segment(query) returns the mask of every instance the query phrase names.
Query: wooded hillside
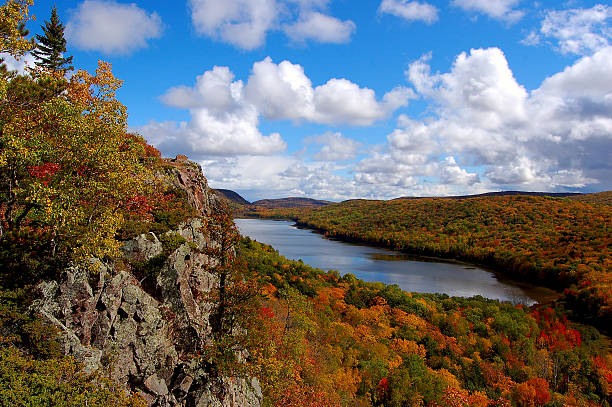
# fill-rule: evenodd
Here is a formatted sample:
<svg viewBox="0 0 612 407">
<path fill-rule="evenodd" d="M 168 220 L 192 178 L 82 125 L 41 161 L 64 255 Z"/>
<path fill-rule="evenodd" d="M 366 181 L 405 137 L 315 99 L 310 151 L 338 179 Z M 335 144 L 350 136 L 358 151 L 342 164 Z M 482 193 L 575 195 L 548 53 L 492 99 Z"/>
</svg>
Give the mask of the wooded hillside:
<svg viewBox="0 0 612 407">
<path fill-rule="evenodd" d="M 249 362 L 251 371 L 261 378 L 263 388 L 274 406 L 331 406 L 515 406 L 609 405 L 612 381 L 611 358 L 603 338 L 591 327 L 571 325 L 560 311 L 547 306 L 531 309 L 480 297 L 465 299 L 440 295 L 405 293 L 398 286 L 364 282 L 349 274 L 341 277 L 333 271 L 326 273 L 297 261 L 288 261 L 268 246 L 247 239 L 238 247 L 249 268 L 262 286 L 263 302 L 259 310 L 258 322 L 250 328 L 255 341 Z"/>
</svg>

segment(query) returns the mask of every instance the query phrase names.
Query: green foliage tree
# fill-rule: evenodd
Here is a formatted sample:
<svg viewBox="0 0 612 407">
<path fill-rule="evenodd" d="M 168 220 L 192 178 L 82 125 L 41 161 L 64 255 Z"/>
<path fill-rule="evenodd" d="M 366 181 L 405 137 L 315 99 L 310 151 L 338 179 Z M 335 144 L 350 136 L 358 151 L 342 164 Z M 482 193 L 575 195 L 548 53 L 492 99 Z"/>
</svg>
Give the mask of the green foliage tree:
<svg viewBox="0 0 612 407">
<path fill-rule="evenodd" d="M 426 405 L 440 399 L 444 389 L 449 385 L 442 379 L 427 371 L 422 359 L 415 355 L 410 355 L 398 369 L 393 373 L 389 379 L 389 388 L 384 405 L 396 407 L 413 406 L 421 406 L 425 403 Z"/>
<path fill-rule="evenodd" d="M 37 58 L 36 65 L 46 70 L 53 72 L 64 72 L 68 70 L 72 70 L 75 68 L 71 64 L 73 56 L 65 57 L 63 55 L 66 51 L 66 40 L 64 37 L 64 26 L 61 22 L 57 13 L 57 9 L 55 6 L 52 8 L 50 21 L 46 21 L 43 27 L 44 35 L 36 34 L 37 43 L 36 47 L 31 53 Z"/>
<path fill-rule="evenodd" d="M 29 358 L 16 349 L 12 348 L 0 348 L 0 405 L 7 406 L 90 406 L 145 407 L 147 402 L 138 394 L 127 394 L 115 384 L 109 380 L 97 374 L 86 374 L 81 370 L 81 366 L 69 357 L 46 360 L 36 360 Z"/>
</svg>

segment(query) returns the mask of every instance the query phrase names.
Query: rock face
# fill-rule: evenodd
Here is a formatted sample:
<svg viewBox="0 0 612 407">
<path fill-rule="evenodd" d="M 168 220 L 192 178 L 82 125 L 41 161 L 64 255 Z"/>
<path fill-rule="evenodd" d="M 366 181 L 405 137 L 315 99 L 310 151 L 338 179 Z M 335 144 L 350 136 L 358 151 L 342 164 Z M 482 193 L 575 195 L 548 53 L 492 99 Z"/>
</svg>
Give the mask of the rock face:
<svg viewBox="0 0 612 407">
<path fill-rule="evenodd" d="M 207 295 L 218 283 L 217 277 L 209 271 L 217 261 L 203 253 L 207 247 L 218 244 L 209 238 L 202 226 L 202 220 L 197 218 L 181 225 L 178 230 L 167 232 L 181 235 L 186 240 L 165 259 L 158 274 L 138 279 L 125 267 L 121 270 L 116 266 L 99 264 L 100 272 L 96 273 L 77 267 L 66 269 L 59 280 L 41 283 L 41 297 L 32 307 L 59 329 L 65 353 L 73 356 L 83 363 L 87 371 L 100 370 L 129 390 L 139 392 L 153 406 L 259 406 L 262 396 L 258 381 L 254 379 L 218 377 L 211 366 L 195 357 L 211 341 L 211 327 L 208 321 L 215 304 L 206 301 Z M 198 167 L 188 163 L 177 167 L 175 180 L 186 189 L 194 205 L 203 216 L 214 211 L 215 199 Z M 126 242 L 124 248 L 125 262 L 144 262 L 165 255 L 159 237 L 149 233 Z"/>
<path fill-rule="evenodd" d="M 218 198 L 209 188 L 206 179 L 203 174 L 200 166 L 196 163 L 187 160 L 185 156 L 180 155 L 173 159 L 164 159 L 165 163 L 171 168 L 170 172 L 172 176 L 171 181 L 175 186 L 185 191 L 187 195 L 188 202 L 196 211 L 204 216 L 209 215 L 218 202 Z"/>
</svg>

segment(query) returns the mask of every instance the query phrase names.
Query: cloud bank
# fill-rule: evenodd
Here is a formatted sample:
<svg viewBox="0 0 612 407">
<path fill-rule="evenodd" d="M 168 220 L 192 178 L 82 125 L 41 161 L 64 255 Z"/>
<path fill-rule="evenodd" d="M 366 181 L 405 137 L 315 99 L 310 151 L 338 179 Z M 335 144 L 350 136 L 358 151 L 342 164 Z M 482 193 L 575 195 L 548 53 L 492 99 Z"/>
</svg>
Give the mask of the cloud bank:
<svg viewBox="0 0 612 407">
<path fill-rule="evenodd" d="M 433 72 L 430 53 L 408 65 L 405 78 L 412 89 L 402 85 L 377 98 L 375 92 L 345 79 L 332 78 L 317 86 L 313 85 L 301 66 L 287 61 L 275 63 L 269 58 L 255 63 L 250 76 L 244 81 L 236 80 L 228 67 L 216 67 L 199 77 L 194 86 L 171 88 L 162 98 L 169 105 L 189 110 L 192 118 L 189 123 L 152 123 L 140 131 L 166 153 L 186 151 L 201 162 L 213 186 L 240 190 L 253 198 L 302 195 L 325 199 L 372 198 L 391 198 L 404 195 L 423 196 L 474 193 L 505 189 L 567 191 L 585 188 L 612 189 L 612 47 L 604 47 L 545 79 L 536 89 L 529 90 L 518 82 L 503 52 L 497 48 L 475 49 L 457 55 L 448 72 Z M 321 125 L 370 126 L 388 117 L 417 96 L 428 106 L 418 119 L 402 112 L 383 144 L 365 146 L 340 131 L 323 132 L 303 140 L 304 150 L 292 155 L 284 153 L 286 145 L 279 134 L 262 135 L 258 128 L 260 120 L 316 123 Z"/>
<path fill-rule="evenodd" d="M 477 182 L 480 178 L 453 167 L 458 163 L 481 170 L 485 181 L 498 188 L 511 186 L 523 189 L 579 188 L 612 178 L 611 148 L 602 150 L 602 145 L 612 145 L 612 48 L 608 47 L 589 57 L 584 57 L 563 71 L 546 79 L 538 89 L 529 92 L 516 81 L 501 50 L 494 48 L 472 50 L 457 57 L 450 72 L 442 74 L 431 72 L 427 56 L 411 64 L 407 72 L 407 77 L 421 95 L 427 98 L 435 106 L 436 114 L 425 121 L 414 121 L 403 116 L 399 122 L 400 127 L 389 135 L 389 157 L 401 170 L 407 159 L 420 164 L 418 168 L 409 168 L 407 175 L 432 176 L 431 169 L 446 167 L 447 172 L 437 175 L 443 183 L 466 184 Z M 375 173 L 376 169 L 368 168 L 369 173 Z"/>
<path fill-rule="evenodd" d="M 258 128 L 261 118 L 268 120 L 286 120 L 335 125 L 367 126 L 386 118 L 401 106 L 405 106 L 414 95 L 413 91 L 404 87 L 398 87 L 385 94 L 381 100 L 377 100 L 374 90 L 360 87 L 347 79 L 333 78 L 321 85 L 314 87 L 301 66 L 287 61 L 276 64 L 269 57 L 255 64 L 246 84 L 241 80 L 236 80 L 228 67 L 215 67 L 197 78 L 195 86 L 180 86 L 169 89 L 160 99 L 169 106 L 189 110 L 192 119 L 187 123 L 152 122 L 138 130 L 164 152 L 184 151 L 195 158 L 210 155 L 269 155 L 285 150 L 286 144 L 278 133 L 263 136 Z"/>
</svg>

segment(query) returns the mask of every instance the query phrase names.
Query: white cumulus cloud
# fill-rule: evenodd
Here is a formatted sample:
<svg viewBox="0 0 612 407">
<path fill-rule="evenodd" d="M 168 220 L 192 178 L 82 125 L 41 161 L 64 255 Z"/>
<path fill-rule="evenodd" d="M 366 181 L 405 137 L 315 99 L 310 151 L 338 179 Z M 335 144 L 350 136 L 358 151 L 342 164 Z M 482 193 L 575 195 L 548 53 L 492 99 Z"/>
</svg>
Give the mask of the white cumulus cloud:
<svg viewBox="0 0 612 407">
<path fill-rule="evenodd" d="M 539 88 L 529 92 L 515 78 L 502 51 L 496 48 L 478 49 L 458 55 L 449 71 L 444 73 L 432 73 L 429 62 L 432 55 L 427 55 L 411 64 L 406 73 L 409 80 L 422 97 L 429 101 L 431 114 L 419 121 L 400 114 L 397 128 L 388 135 L 386 149 L 363 159 L 353 167 L 353 179 L 358 191 L 360 185 L 385 185 L 398 191 L 409 189 L 408 195 L 424 195 L 425 191 L 446 194 L 476 193 L 504 189 L 571 191 L 589 186 L 604 190 L 612 187 L 612 47 L 607 47 L 590 56 L 582 58 L 562 71 L 545 79 Z"/>
<path fill-rule="evenodd" d="M 444 184 L 459 185 L 471 185 L 480 181 L 478 174 L 474 173 L 470 173 L 466 170 L 460 167 L 456 162 L 454 157 L 450 156 L 444 159 L 440 164 L 440 179 Z"/>
<path fill-rule="evenodd" d="M 339 79 L 333 78 L 326 83 L 315 88 L 314 96 L 315 114 L 313 121 L 321 123 L 334 124 L 370 125 L 376 121 L 388 117 L 392 112 L 401 107 L 407 105 L 408 100 L 415 97 L 413 90 L 402 87 L 397 87 L 384 95 L 381 103 L 376 100 L 375 92 L 368 88 L 362 88 L 347 79 Z"/>
<path fill-rule="evenodd" d="M 148 40 L 161 37 L 163 31 L 161 19 L 157 13 L 149 13 L 135 4 L 123 4 L 110 0 L 86 0 L 78 5 L 76 9 L 72 11 L 70 18 L 66 26 L 66 36 L 70 43 L 81 49 L 86 50 L 100 51 L 109 54 L 128 54 L 138 49 L 145 48 Z"/>
<path fill-rule="evenodd" d="M 324 134 L 313 138 L 312 142 L 322 145 L 321 149 L 313 156 L 316 161 L 344 161 L 354 158 L 357 154 L 358 149 L 362 144 L 350 138 L 344 137 L 340 132 L 327 132 Z"/>
<path fill-rule="evenodd" d="M 286 144 L 278 133 L 263 136 L 258 128 L 260 119 L 303 121 L 326 124 L 370 125 L 389 116 L 394 110 L 406 104 L 415 93 L 406 88 L 397 88 L 384 95 L 381 101 L 377 100 L 374 90 L 361 87 L 345 79 L 331 79 L 325 84 L 314 87 L 301 66 L 287 61 L 275 64 L 269 57 L 255 64 L 246 85 L 242 80 L 236 80 L 229 68 L 216 66 L 198 77 L 194 86 L 178 86 L 170 89 L 160 98 L 164 103 L 173 107 L 190 110 L 191 120 L 187 123 L 152 123 L 137 129 L 163 152 L 175 151 L 178 145 L 192 155 L 203 157 L 207 155 L 269 155 L 285 150 Z M 330 145 L 338 142 L 334 139 L 330 139 Z M 325 153 L 331 156 L 335 153 L 330 150 Z"/>
<path fill-rule="evenodd" d="M 426 2 L 403 0 L 383 0 L 378 8 L 379 13 L 385 13 L 397 16 L 410 21 L 422 21 L 426 23 L 431 24 L 438 20 L 438 14 L 439 10 L 434 6 Z"/>
<path fill-rule="evenodd" d="M 192 12 L 192 22 L 199 33 L 214 37 L 248 50 L 256 48 L 264 43 L 267 31 L 273 28 L 276 23 L 279 12 L 279 7 L 275 0 L 190 0 Z"/>
<path fill-rule="evenodd" d="M 418 150 L 418 145 L 438 145 L 441 151 L 461 158 L 463 162 L 484 167 L 484 175 L 492 184 L 549 190 L 553 188 L 575 188 L 612 179 L 612 47 L 603 49 L 591 57 L 584 57 L 563 71 L 546 79 L 539 88 L 529 93 L 515 79 L 502 52 L 495 48 L 474 50 L 458 55 L 450 72 L 442 74 L 432 74 L 426 57 L 413 63 L 406 73 L 418 91 L 437 105 L 436 116 L 421 122 L 404 121 L 404 127 L 389 135 L 390 147 L 399 151 Z M 433 147 L 424 151 L 435 151 Z"/>
<path fill-rule="evenodd" d="M 319 12 L 312 11 L 303 14 L 298 21 L 285 26 L 284 30 L 288 37 L 297 42 L 303 42 L 310 39 L 323 43 L 344 43 L 349 41 L 351 36 L 355 31 L 356 27 L 355 23 L 349 20 L 343 21 L 331 16 L 323 14 Z"/>
<path fill-rule="evenodd" d="M 247 98 L 258 107 L 264 117 L 274 120 L 280 120 L 287 119 L 295 121 L 314 117 L 315 113 L 314 98 L 314 91 L 311 80 L 306 76 L 302 66 L 286 61 L 276 64 L 268 57 L 261 61 L 254 63 L 251 75 L 248 80 L 245 91 Z"/>
<path fill-rule="evenodd" d="M 375 91 L 368 88 L 364 88 L 346 79 L 333 78 L 324 84 L 314 87 L 301 66 L 287 61 L 275 64 L 269 57 L 254 64 L 252 74 L 248 80 L 245 91 L 246 98 L 255 105 L 266 119 L 304 121 L 328 124 L 369 125 L 388 116 L 398 108 L 406 105 L 409 99 L 415 97 L 411 89 L 399 87 L 385 94 L 380 102 L 376 99 Z"/>
<path fill-rule="evenodd" d="M 546 79 L 538 91 L 539 94 L 545 94 L 549 96 L 554 96 L 566 99 L 576 99 L 593 98 L 595 103 L 599 99 L 609 99 L 612 95 L 612 47 L 608 47 L 603 49 L 591 56 L 587 56 L 582 58 L 573 65 L 568 67 L 563 71 L 552 76 Z"/>
<path fill-rule="evenodd" d="M 401 87 L 391 90 L 378 99 L 374 91 L 360 86 L 346 79 L 333 78 L 321 85 L 314 86 L 300 65 L 285 61 L 276 64 L 269 57 L 254 64 L 251 74 L 245 82 L 236 79 L 228 67 L 216 66 L 197 77 L 194 86 L 178 86 L 170 89 L 160 98 L 166 105 L 190 111 L 191 119 L 184 122 L 152 122 L 135 129 L 166 155 L 185 154 L 201 163 L 212 185 L 248 191 L 266 190 L 267 196 L 309 196 L 331 199 L 365 196 L 375 197 L 378 189 L 374 185 L 347 178 L 346 172 L 362 144 L 337 132 L 328 132 L 310 139 L 314 152 L 311 163 L 304 161 L 302 153 L 291 157 L 280 154 L 288 147 L 279 133 L 264 135 L 259 129 L 260 119 L 329 124 L 368 125 L 385 118 L 416 95 L 411 89 Z M 379 193 L 392 194 L 393 188 L 384 185 Z M 407 193 L 407 185 L 413 186 L 414 182 L 398 181 Z"/>
<path fill-rule="evenodd" d="M 244 100 L 242 81 L 234 81 L 234 76 L 227 67 L 215 67 L 197 78 L 195 88 L 179 87 L 170 89 L 161 99 L 170 106 L 189 109 L 191 116 L 190 123 L 151 123 L 138 129 L 143 135 L 164 152 L 180 148 L 194 158 L 209 155 L 225 155 L 240 154 L 267 155 L 282 151 L 286 148 L 286 144 L 277 132 L 266 136 L 262 135 L 258 128 L 259 122 L 259 113 L 255 107 Z"/>
<path fill-rule="evenodd" d="M 35 65 L 36 59 L 34 56 L 29 53 L 27 53 L 18 60 L 9 53 L 0 53 L 0 59 L 9 71 L 14 71 L 20 74 L 24 74 L 27 67 L 32 67 Z"/>
<path fill-rule="evenodd" d="M 353 21 L 339 19 L 326 13 L 328 0 L 247 0 L 190 0 L 192 22 L 197 32 L 202 34 L 236 46 L 241 49 L 252 50 L 264 45 L 269 32 L 282 31 L 292 40 L 298 42 L 304 42 L 309 40 L 325 43 L 344 43 L 350 41 L 350 37 L 356 31 L 356 26 Z"/>
<path fill-rule="evenodd" d="M 469 54 L 464 52 L 457 57 L 449 74 L 431 74 L 428 62 L 430 54 L 410 65 L 407 75 L 409 79 L 420 93 L 433 99 L 445 108 L 445 113 L 459 114 L 468 122 L 476 122 L 485 128 L 496 128 L 503 122 L 514 121 L 521 121 L 526 118 L 525 114 L 524 103 L 527 97 L 527 91 L 517 83 L 502 51 L 496 47 L 488 49 L 472 49 Z"/>
<path fill-rule="evenodd" d="M 607 47 L 612 39 L 612 29 L 609 24 L 612 19 L 612 7 L 600 4 L 587 9 L 581 8 L 548 11 L 539 30 L 531 32 L 523 42 L 528 45 L 537 45 L 544 39 L 549 39 L 555 42 L 560 53 L 568 54 L 586 55 Z"/>
</svg>

